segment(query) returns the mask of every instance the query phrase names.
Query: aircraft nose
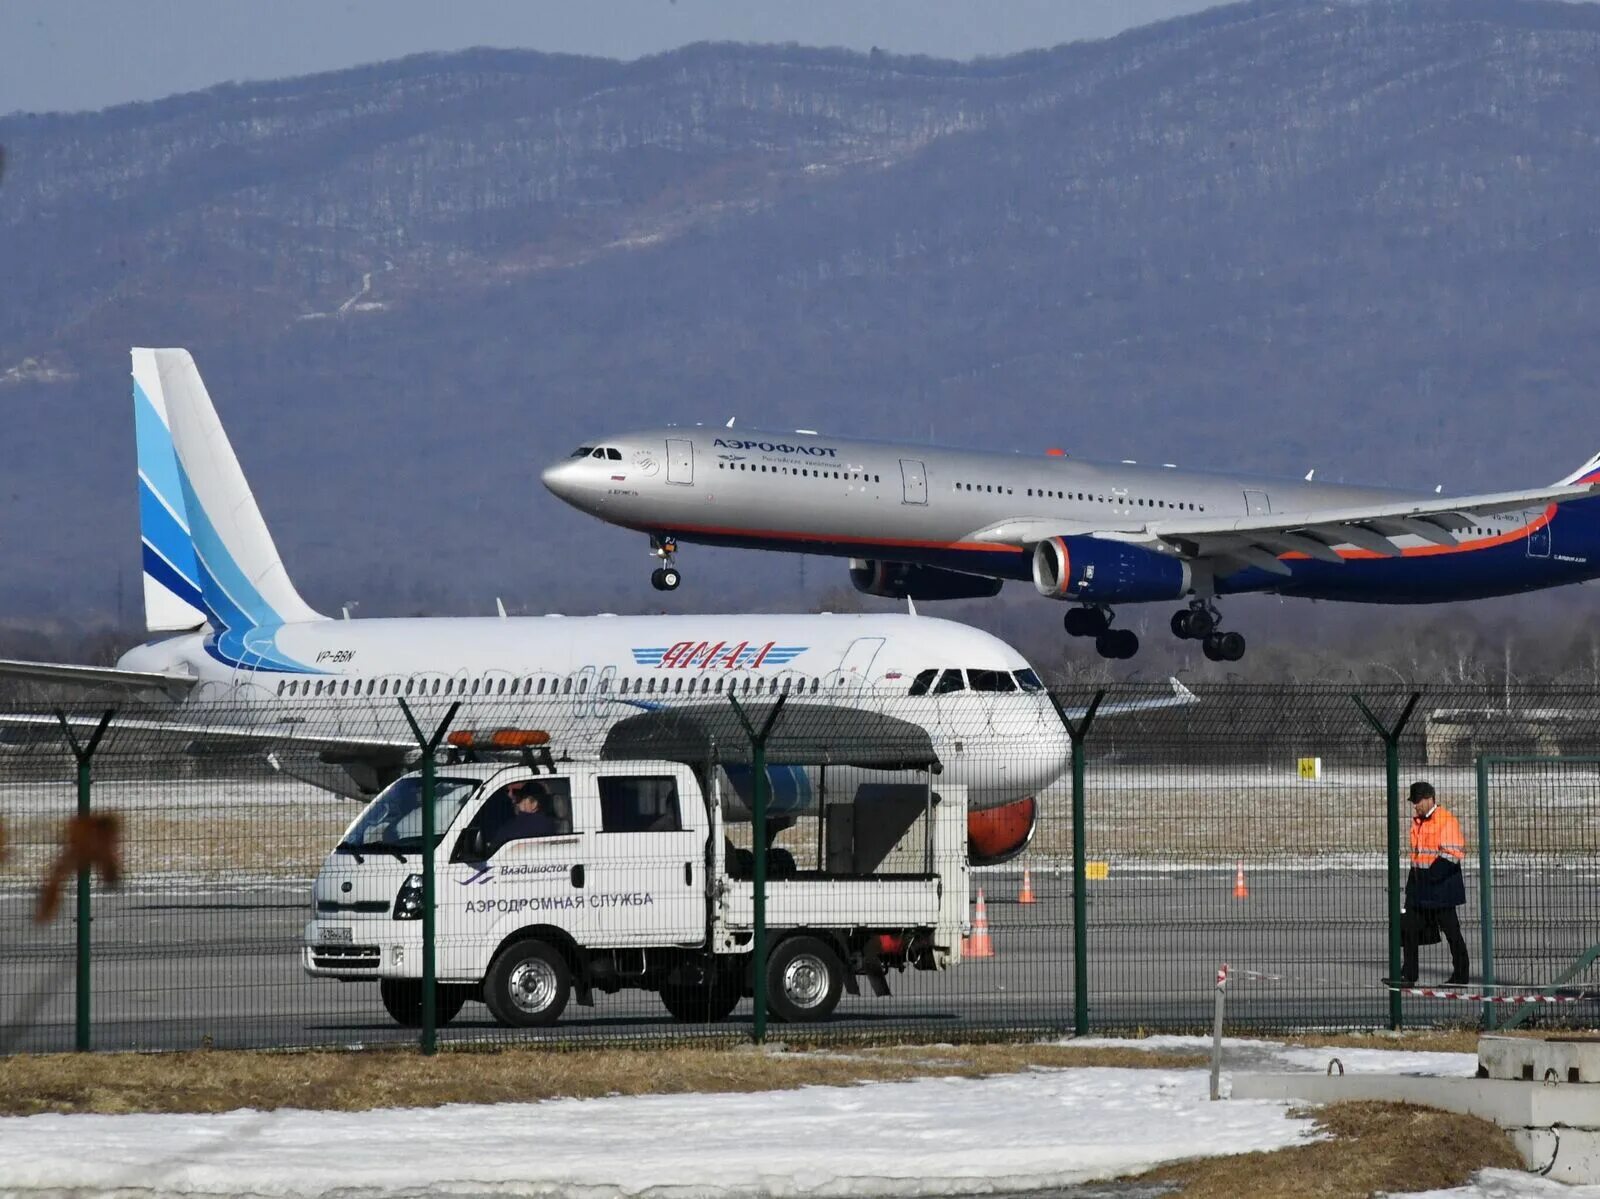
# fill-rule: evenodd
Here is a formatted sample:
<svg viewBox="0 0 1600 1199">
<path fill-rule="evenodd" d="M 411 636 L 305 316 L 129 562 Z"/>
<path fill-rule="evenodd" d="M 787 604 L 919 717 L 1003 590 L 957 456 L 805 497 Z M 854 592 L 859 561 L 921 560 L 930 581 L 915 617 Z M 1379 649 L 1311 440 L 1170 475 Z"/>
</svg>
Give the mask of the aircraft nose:
<svg viewBox="0 0 1600 1199">
<path fill-rule="evenodd" d="M 574 500 L 579 490 L 575 467 L 581 464 L 566 460 L 554 464 L 544 469 L 541 474 L 541 479 L 544 485 L 551 493 L 564 500 L 570 502 Z"/>
</svg>

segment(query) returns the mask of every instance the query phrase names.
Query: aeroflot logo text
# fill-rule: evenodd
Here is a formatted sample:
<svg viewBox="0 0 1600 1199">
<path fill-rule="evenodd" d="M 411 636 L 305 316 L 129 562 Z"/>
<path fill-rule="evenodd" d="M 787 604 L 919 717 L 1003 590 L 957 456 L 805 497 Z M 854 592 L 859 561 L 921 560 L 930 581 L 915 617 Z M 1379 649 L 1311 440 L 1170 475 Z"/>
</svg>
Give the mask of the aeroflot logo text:
<svg viewBox="0 0 1600 1199">
<path fill-rule="evenodd" d="M 721 641 L 715 643 L 705 642 L 681 641 L 669 647 L 632 648 L 635 665 L 682 669 L 717 669 L 758 668 L 764 665 L 785 666 L 808 647 L 802 646 L 781 646 L 773 642 L 758 644 L 743 641 L 736 643 Z"/>
<path fill-rule="evenodd" d="M 757 450 L 770 453 L 802 454 L 814 457 L 836 458 L 837 452 L 835 447 L 807 446 L 762 441 L 716 438 L 714 445 L 728 449 Z"/>
</svg>

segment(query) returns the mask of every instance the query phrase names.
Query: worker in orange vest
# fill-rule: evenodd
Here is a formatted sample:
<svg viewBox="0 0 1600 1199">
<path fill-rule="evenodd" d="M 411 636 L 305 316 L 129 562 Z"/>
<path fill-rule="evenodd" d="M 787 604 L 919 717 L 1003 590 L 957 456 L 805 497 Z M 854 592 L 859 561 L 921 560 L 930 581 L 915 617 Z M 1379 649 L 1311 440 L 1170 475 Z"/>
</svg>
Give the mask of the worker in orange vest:
<svg viewBox="0 0 1600 1199">
<path fill-rule="evenodd" d="M 1434 789 L 1428 782 L 1419 780 L 1410 785 L 1409 797 L 1413 810 L 1410 832 L 1411 863 L 1405 890 L 1405 907 L 1401 927 L 1402 951 L 1401 985 L 1414 985 L 1418 978 L 1418 948 L 1421 943 L 1436 944 L 1443 937 L 1449 944 L 1453 966 L 1447 984 L 1467 984 L 1470 959 L 1455 910 L 1466 902 L 1462 867 L 1466 846 L 1459 820 L 1436 801 Z"/>
</svg>

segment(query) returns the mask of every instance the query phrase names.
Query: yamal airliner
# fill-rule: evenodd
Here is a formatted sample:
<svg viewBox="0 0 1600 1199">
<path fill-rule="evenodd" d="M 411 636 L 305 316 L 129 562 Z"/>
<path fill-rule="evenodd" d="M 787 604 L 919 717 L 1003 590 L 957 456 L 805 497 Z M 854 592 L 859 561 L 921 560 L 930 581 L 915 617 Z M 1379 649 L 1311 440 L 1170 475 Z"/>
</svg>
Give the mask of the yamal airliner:
<svg viewBox="0 0 1600 1199">
<path fill-rule="evenodd" d="M 597 436 L 543 470 L 544 485 L 564 501 L 611 524 L 649 534 L 657 589 L 674 590 L 682 579 L 675 558 L 680 541 L 847 557 L 856 589 L 877 596 L 924 600 L 992 597 L 1007 580 L 1030 581 L 1042 596 L 1074 605 L 1063 614 L 1067 634 L 1092 638 L 1101 656 L 1122 660 L 1138 652 L 1137 634 L 1112 622 L 1121 605 L 1177 602 L 1170 628 L 1178 638 L 1197 640 L 1211 661 L 1236 661 L 1246 652 L 1243 635 L 1223 628 L 1219 597 L 1250 592 L 1376 604 L 1429 603 L 1505 595 L 1580 582 L 1600 572 L 1600 454 L 1551 487 L 1459 496 L 1222 474 L 1075 459 L 1056 449 L 1032 455 L 841 439 L 802 429 L 785 433 L 694 426 Z"/>
<path fill-rule="evenodd" d="M 493 744 L 497 734 L 549 733 L 557 755 L 595 756 L 618 723 L 641 713 L 729 707 L 733 695 L 765 712 L 782 696 L 789 706 L 864 707 L 925 731 L 940 766 L 939 783 L 968 786 L 970 857 L 975 864 L 1003 861 L 1025 849 L 1033 833 L 1037 793 L 1063 773 L 1071 751 L 1058 711 L 1025 658 L 995 636 L 957 623 L 905 614 L 644 616 L 331 619 L 310 608 L 291 581 L 191 355 L 183 349 L 134 349 L 132 356 L 146 617 L 152 637 L 110 667 L 0 660 L 0 674 L 167 701 L 115 719 L 111 735 L 142 747 L 267 753 L 275 769 L 338 794 L 368 798 L 415 764 L 418 746 L 398 702 L 403 697 L 431 729 L 453 703 L 462 705 L 453 733 Z M 774 826 L 818 805 L 820 778 L 811 765 L 771 767 Z M 836 803 L 904 772 L 858 769 L 845 760 L 827 768 L 827 795 Z M 0 727 L 12 735 L 60 736 L 55 716 L 0 712 Z M 1109 713 L 1194 702 L 1177 686 L 1173 696 L 1102 706 Z M 750 774 L 729 769 L 730 793 L 748 801 Z M 530 727 L 498 728 L 510 714 Z"/>
</svg>

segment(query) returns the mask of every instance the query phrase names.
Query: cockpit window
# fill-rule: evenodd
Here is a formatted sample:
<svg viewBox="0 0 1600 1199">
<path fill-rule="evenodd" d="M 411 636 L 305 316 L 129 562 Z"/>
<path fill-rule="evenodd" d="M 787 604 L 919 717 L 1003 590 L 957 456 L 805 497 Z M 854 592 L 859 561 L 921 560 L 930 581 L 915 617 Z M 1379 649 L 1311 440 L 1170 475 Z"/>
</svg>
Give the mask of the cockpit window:
<svg viewBox="0 0 1600 1199">
<path fill-rule="evenodd" d="M 1044 686 L 1035 671 L 1031 669 L 1024 669 L 1014 672 L 1014 677 L 1021 690 L 1029 692 L 1038 692 L 1044 690 Z"/>
<path fill-rule="evenodd" d="M 573 459 L 587 457 L 593 452 L 595 447 L 585 446 L 580 446 L 569 456 Z"/>
<path fill-rule="evenodd" d="M 1016 690 L 1015 682 L 1009 673 L 999 670 L 968 669 L 968 676 L 971 689 L 978 692 L 1010 692 Z"/>
<path fill-rule="evenodd" d="M 604 460 L 607 454 L 603 448 L 597 448 L 592 451 L 592 457 Z"/>
<path fill-rule="evenodd" d="M 961 670 L 953 669 L 944 672 L 933 689 L 933 694 L 940 695 L 965 690 L 965 684 Z"/>
<path fill-rule="evenodd" d="M 938 669 L 926 669 L 916 675 L 909 689 L 909 696 L 923 696 L 927 694 L 929 689 L 938 673 Z"/>
<path fill-rule="evenodd" d="M 615 448 L 606 447 L 605 453 L 608 460 L 615 461 L 621 461 L 622 456 L 619 450 Z"/>
</svg>

